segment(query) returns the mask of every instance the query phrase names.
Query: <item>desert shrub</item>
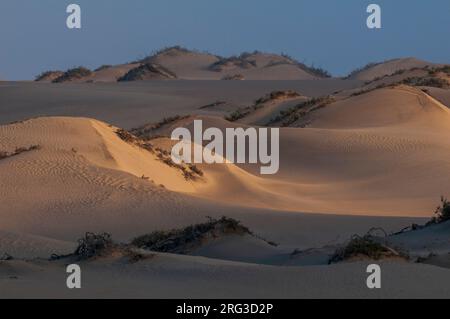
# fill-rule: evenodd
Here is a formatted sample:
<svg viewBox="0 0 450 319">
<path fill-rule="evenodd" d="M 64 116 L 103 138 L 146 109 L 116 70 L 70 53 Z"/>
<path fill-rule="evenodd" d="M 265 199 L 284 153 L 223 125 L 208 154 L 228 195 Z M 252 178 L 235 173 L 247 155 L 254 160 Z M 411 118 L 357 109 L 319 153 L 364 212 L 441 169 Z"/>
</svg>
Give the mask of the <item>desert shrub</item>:
<svg viewBox="0 0 450 319">
<path fill-rule="evenodd" d="M 150 63 L 154 61 L 157 58 L 162 55 L 172 56 L 176 56 L 177 54 L 184 53 L 184 54 L 197 52 L 198 51 L 188 49 L 184 47 L 177 45 L 175 46 L 168 46 L 152 52 L 146 57 L 136 62 L 145 63 Z"/>
<path fill-rule="evenodd" d="M 221 58 L 217 61 L 210 65 L 209 68 L 211 71 L 215 71 L 218 72 L 222 71 L 225 67 L 230 66 L 238 67 L 244 69 L 248 69 L 256 67 L 256 61 L 252 60 L 249 59 L 252 54 L 253 53 L 242 53 L 241 55 L 237 56 L 233 56 L 225 58 Z"/>
<path fill-rule="evenodd" d="M 293 64 L 295 65 L 301 69 L 312 75 L 323 78 L 330 78 L 331 74 L 327 71 L 322 68 L 318 67 L 315 67 L 313 63 L 309 66 L 308 66 L 304 63 L 301 62 L 289 55 L 282 52 L 281 56 L 288 60 L 286 61 L 280 61 L 273 63 L 271 63 L 267 66 L 273 66 L 281 64 Z"/>
<path fill-rule="evenodd" d="M 234 122 L 247 116 L 250 112 L 248 108 L 241 108 L 239 109 L 238 109 L 229 114 L 230 115 L 225 116 L 225 119 L 231 122 Z"/>
<path fill-rule="evenodd" d="M 428 224 L 436 224 L 448 221 L 450 220 L 450 202 L 443 195 L 441 198 L 441 204 L 436 208 L 435 213 L 436 216 L 432 218 L 431 222 Z"/>
<path fill-rule="evenodd" d="M 222 78 L 222 80 L 243 80 L 246 78 L 241 74 L 235 74 L 233 75 L 227 75 Z"/>
<path fill-rule="evenodd" d="M 112 67 L 112 65 L 108 65 L 104 64 L 106 65 L 101 65 L 101 66 L 94 70 L 96 72 L 108 69 Z"/>
<path fill-rule="evenodd" d="M 57 78 L 64 74 L 64 72 L 55 70 L 49 70 L 51 71 L 47 71 L 43 72 L 37 76 L 36 75 L 35 81 L 41 81 L 52 76 L 56 77 Z"/>
<path fill-rule="evenodd" d="M 143 80 L 147 79 L 149 75 L 153 75 L 160 76 L 167 79 L 176 79 L 177 75 L 168 69 L 160 65 L 152 63 L 147 63 L 139 66 L 130 70 L 124 75 L 118 79 L 119 82 Z"/>
<path fill-rule="evenodd" d="M 188 165 L 190 170 L 196 174 L 200 176 L 203 176 L 204 175 L 203 171 L 194 164 L 190 164 Z"/>
<path fill-rule="evenodd" d="M 393 60 L 385 60 L 387 61 L 379 62 L 373 62 L 369 63 L 362 67 L 356 69 L 349 73 L 345 78 L 346 79 L 350 78 L 360 73 L 378 65 L 392 61 Z"/>
<path fill-rule="evenodd" d="M 314 65 L 310 65 L 312 66 L 305 66 L 306 71 L 307 71 L 313 75 L 323 78 L 331 78 L 331 74 L 326 70 L 322 68 L 318 67 L 314 67 Z"/>
<path fill-rule="evenodd" d="M 203 176 L 203 172 L 199 168 L 194 165 L 177 164 L 172 160 L 171 153 L 161 148 L 155 147 L 148 141 L 129 132 L 123 129 L 117 129 L 115 134 L 124 141 L 131 144 L 148 151 L 156 156 L 158 160 L 162 162 L 168 166 L 180 170 L 186 180 L 190 180 L 195 181 L 199 176 Z M 149 132 L 142 131 L 142 129 L 134 129 L 139 131 L 137 133 L 142 135 Z M 166 119 L 165 122 L 170 124 L 171 119 Z"/>
<path fill-rule="evenodd" d="M 124 141 L 130 143 L 132 143 L 136 141 L 136 137 L 134 135 L 123 129 L 119 129 L 115 131 L 119 138 L 120 138 Z"/>
<path fill-rule="evenodd" d="M 440 72 L 447 73 L 445 74 L 450 74 L 450 65 L 444 65 L 446 66 L 435 68 L 433 68 L 428 71 L 429 75 L 433 75 L 433 76 Z"/>
<path fill-rule="evenodd" d="M 299 97 L 302 95 L 292 90 L 287 90 L 285 91 L 274 91 L 267 95 L 258 99 L 255 101 L 255 105 L 262 104 L 271 101 L 275 100 L 293 98 Z"/>
<path fill-rule="evenodd" d="M 343 247 L 336 250 L 329 260 L 329 263 L 335 263 L 347 260 L 353 257 L 363 256 L 371 259 L 378 260 L 384 257 L 406 257 L 401 254 L 397 252 L 393 249 L 386 246 L 376 241 L 374 237 L 370 234 L 367 234 L 362 237 L 358 235 L 353 235 L 348 243 Z"/>
<path fill-rule="evenodd" d="M 164 118 L 159 122 L 153 125 L 153 129 L 157 129 L 160 128 L 165 125 L 172 123 L 176 121 L 187 117 L 188 116 L 184 116 L 177 115 L 170 117 L 166 117 Z"/>
<path fill-rule="evenodd" d="M 288 109 L 280 111 L 280 113 L 269 121 L 266 125 L 271 125 L 278 122 L 282 122 L 281 126 L 285 127 L 290 125 L 294 123 L 298 120 L 310 113 L 314 111 L 324 107 L 329 104 L 333 103 L 336 100 L 332 97 L 328 96 L 313 98 L 306 101 L 300 103 Z"/>
<path fill-rule="evenodd" d="M 143 139 L 150 139 L 155 137 L 154 131 L 168 124 L 170 124 L 176 121 L 188 118 L 191 115 L 186 115 L 182 116 L 178 115 L 174 115 L 176 116 L 167 117 L 156 123 L 149 123 L 136 128 L 133 128 L 129 131 L 136 136 Z M 204 108 L 208 107 L 210 106 L 206 106 Z"/>
<path fill-rule="evenodd" d="M 70 81 L 74 79 L 80 79 L 84 77 L 90 76 L 92 73 L 92 71 L 84 67 L 80 66 L 81 67 L 73 68 L 68 70 L 62 75 L 54 80 L 52 81 L 55 83 L 62 83 L 60 82 Z"/>
<path fill-rule="evenodd" d="M 231 218 L 223 217 L 217 220 L 210 217 L 208 222 L 189 226 L 185 228 L 166 231 L 156 231 L 136 238 L 132 240 L 131 244 L 137 247 L 154 251 L 162 252 L 181 253 L 186 253 L 192 247 L 199 244 L 204 240 L 208 238 L 213 238 L 225 234 L 252 234 L 248 228 L 240 224 L 240 222 Z"/>
<path fill-rule="evenodd" d="M 107 233 L 97 234 L 87 232 L 84 237 L 78 240 L 78 246 L 75 251 L 73 255 L 81 260 L 90 259 L 90 258 L 102 256 L 116 246 L 111 239 L 111 235 Z"/>
<path fill-rule="evenodd" d="M 439 78 L 433 77 L 427 77 L 423 78 L 419 77 L 410 77 L 406 79 L 405 78 L 402 83 L 413 86 L 425 86 L 441 88 L 445 88 L 449 86 L 449 82 L 447 80 Z"/>
<path fill-rule="evenodd" d="M 404 69 L 400 69 L 398 70 L 391 74 L 393 75 L 391 76 L 400 75 L 406 72 L 406 70 Z"/>
<path fill-rule="evenodd" d="M 364 94 L 369 93 L 376 90 L 389 87 L 393 87 L 395 84 L 390 85 L 383 83 L 380 84 L 374 87 L 360 90 L 360 91 L 355 92 L 350 95 L 350 97 L 354 97 L 359 96 Z"/>
<path fill-rule="evenodd" d="M 199 107 L 199 109 L 205 109 L 214 107 L 226 104 L 227 103 L 226 101 L 222 101 L 218 100 L 218 101 L 212 103 Z"/>
</svg>

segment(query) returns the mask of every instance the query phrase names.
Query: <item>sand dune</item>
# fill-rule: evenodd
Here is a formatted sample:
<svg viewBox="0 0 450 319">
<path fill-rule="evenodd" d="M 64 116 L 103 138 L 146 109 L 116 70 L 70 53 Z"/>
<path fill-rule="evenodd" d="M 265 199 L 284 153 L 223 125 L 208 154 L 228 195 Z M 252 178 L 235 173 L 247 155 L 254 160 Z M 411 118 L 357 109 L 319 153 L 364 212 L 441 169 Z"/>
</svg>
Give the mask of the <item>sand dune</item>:
<svg viewBox="0 0 450 319">
<path fill-rule="evenodd" d="M 280 170 L 276 175 L 263 178 L 257 176 L 257 166 L 253 165 L 200 165 L 208 182 L 196 185 L 196 195 L 226 201 L 233 200 L 252 206 L 297 211 L 344 213 L 351 214 L 430 216 L 440 195 L 448 193 L 449 168 L 447 159 L 450 145 L 445 137 L 450 129 L 449 110 L 438 101 L 417 89 L 403 86 L 372 91 L 366 94 L 333 103 L 315 112 L 310 127 L 301 129 L 281 129 Z M 173 128 L 183 126 L 192 130 L 192 122 L 196 119 L 202 119 L 204 128 L 211 127 L 225 128 L 243 126 L 237 123 L 230 123 L 221 118 L 199 116 L 184 118 L 160 129 L 157 135 L 169 135 Z M 168 150 L 173 143 L 159 138 L 154 143 Z"/>
<path fill-rule="evenodd" d="M 341 212 L 346 209 L 320 198 L 314 198 L 313 194 L 320 194 L 324 188 L 310 183 L 296 184 L 290 180 L 266 180 L 233 165 L 215 165 L 204 168 L 204 180 L 186 181 L 181 172 L 158 161 L 155 155 L 123 141 L 115 133 L 116 129 L 96 120 L 65 118 L 41 118 L 1 127 L 0 149 L 7 151 L 39 144 L 40 149 L 27 152 L 0 161 L 2 204 L 10 209 L 2 212 L 2 229 L 65 240 L 72 240 L 88 230 L 107 230 L 121 238 L 128 238 L 158 227 L 165 228 L 196 221 L 208 215 L 230 215 L 247 220 L 249 214 L 256 217 L 260 215 L 271 216 L 274 212 L 266 212 L 267 208 L 295 211 Z M 356 205 L 349 213 L 365 209 Z M 428 214 L 427 210 L 421 211 L 422 215 Z M 255 225 L 251 218 L 250 227 Z M 234 206 L 241 206 L 239 211 Z"/>
<path fill-rule="evenodd" d="M 130 81 L 164 79 L 203 80 L 220 80 L 230 78 L 236 78 L 248 80 L 311 80 L 329 77 L 328 73 L 322 70 L 307 66 L 287 56 L 259 52 L 247 53 L 231 57 L 221 57 L 208 53 L 190 50 L 176 46 L 160 50 L 154 54 L 141 60 L 130 63 L 112 66 L 103 66 L 89 74 L 83 75 L 78 78 L 67 78 L 62 82 L 114 82 L 120 79 Z M 141 74 L 143 66 L 147 70 L 150 65 L 154 65 L 153 69 L 163 69 L 165 74 L 170 74 L 170 77 L 161 76 L 158 72 L 146 72 L 146 76 L 133 77 L 129 76 L 124 78 L 124 75 L 131 71 Z M 61 72 L 44 72 L 45 76 L 38 77 L 39 82 L 51 82 L 61 76 Z"/>
<path fill-rule="evenodd" d="M 371 81 L 378 78 L 391 75 L 399 71 L 404 70 L 409 70 L 415 68 L 423 68 L 427 66 L 437 66 L 437 64 L 432 63 L 424 61 L 414 58 L 402 58 L 398 59 L 389 60 L 384 62 L 370 64 L 363 68 L 359 70 L 354 71 L 349 77 L 351 79 L 355 79 L 367 81 Z"/>
<path fill-rule="evenodd" d="M 333 103 L 315 112 L 310 127 L 316 128 L 345 129 L 397 126 L 415 125 L 448 128 L 448 119 L 449 113 L 446 107 L 426 94 L 417 89 L 406 86 L 399 86 L 392 88 L 380 89 Z"/>
<path fill-rule="evenodd" d="M 94 82 L 114 82 L 118 80 L 118 79 L 122 77 L 132 69 L 137 68 L 140 64 L 138 63 L 131 63 L 106 67 L 99 70 L 93 72 L 95 73 L 87 80 Z"/>
<path fill-rule="evenodd" d="M 2 127 L 1 149 L 7 150 L 39 144 L 42 149 L 4 160 L 0 164 L 7 178 L 2 179 L 5 201 L 17 208 L 25 204 L 16 202 L 13 195 L 18 186 L 26 184 L 30 175 L 42 178 L 42 182 L 58 174 L 74 177 L 73 185 L 59 186 L 52 195 L 58 204 L 57 194 L 67 190 L 74 198 L 66 198 L 63 202 L 84 202 L 89 208 L 109 202 L 110 193 L 97 194 L 91 187 L 83 187 L 79 194 L 69 190 L 85 181 L 93 185 L 103 185 L 108 188 L 123 188 L 145 193 L 167 193 L 158 186 L 162 183 L 167 190 L 226 203 L 231 201 L 243 206 L 302 212 L 407 216 L 430 216 L 440 194 L 446 195 L 449 167 L 447 161 L 450 145 L 445 137 L 450 127 L 449 112 L 447 108 L 421 91 L 405 87 L 383 89 L 332 104 L 318 111 L 311 127 L 303 129 L 281 129 L 281 169 L 277 175 L 265 178 L 256 175 L 256 165 L 199 165 L 205 174 L 201 181 L 193 182 L 185 180 L 181 172 L 158 161 L 155 155 L 122 141 L 115 133 L 115 128 L 95 120 L 62 118 L 43 118 Z M 224 129 L 231 123 L 216 117 L 200 117 L 204 122 L 204 127 L 212 126 Z M 42 198 L 42 205 L 50 205 L 43 193 L 52 191 L 36 187 L 39 194 L 33 198 Z M 185 118 L 183 123 L 173 123 L 167 130 L 177 126 L 191 127 L 194 118 Z M 160 138 L 154 145 L 167 148 L 171 145 Z M 124 179 L 123 174 L 133 175 L 134 179 Z M 15 177 L 18 169 L 22 170 L 19 178 Z M 72 206 L 65 207 L 60 208 L 70 211 Z M 30 196 L 30 205 L 36 206 Z"/>
</svg>

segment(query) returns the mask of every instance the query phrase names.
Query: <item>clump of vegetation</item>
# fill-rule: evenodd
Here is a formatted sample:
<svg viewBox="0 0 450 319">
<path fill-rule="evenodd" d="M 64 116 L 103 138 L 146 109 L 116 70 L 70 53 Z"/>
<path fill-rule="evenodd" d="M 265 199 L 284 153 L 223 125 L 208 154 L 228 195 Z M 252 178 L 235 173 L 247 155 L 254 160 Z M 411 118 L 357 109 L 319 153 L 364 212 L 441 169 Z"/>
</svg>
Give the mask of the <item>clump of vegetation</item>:
<svg viewBox="0 0 450 319">
<path fill-rule="evenodd" d="M 58 78 L 64 74 L 64 72 L 57 70 L 49 70 L 51 71 L 47 71 L 43 72 L 37 76 L 36 75 L 35 81 L 39 82 L 40 81 L 52 81 Z"/>
<path fill-rule="evenodd" d="M 432 76 L 439 74 L 437 73 L 447 73 L 445 74 L 450 75 L 450 65 L 446 65 L 442 67 L 433 68 L 429 70 L 429 75 L 433 75 Z"/>
<path fill-rule="evenodd" d="M 243 118 L 249 114 L 251 113 L 250 108 L 246 107 L 248 108 L 240 108 L 225 116 L 225 118 L 227 121 L 234 122 L 238 120 Z"/>
<path fill-rule="evenodd" d="M 392 60 L 388 60 L 380 62 L 373 62 L 369 63 L 362 67 L 356 69 L 349 73 L 344 79 L 348 79 L 353 77 L 362 72 L 381 64 L 393 61 L 396 59 Z"/>
<path fill-rule="evenodd" d="M 107 255 L 111 250 L 117 247 L 117 244 L 114 243 L 111 238 L 111 235 L 107 233 L 97 234 L 87 232 L 84 237 L 78 240 L 78 246 L 73 254 L 78 260 L 85 260 L 93 258 Z"/>
<path fill-rule="evenodd" d="M 124 75 L 118 79 L 119 82 L 130 81 L 149 80 L 155 78 L 176 79 L 177 75 L 168 69 L 160 65 L 152 63 L 147 63 L 139 66 L 130 70 Z"/>
<path fill-rule="evenodd" d="M 354 97 L 358 96 L 374 91 L 378 89 L 380 89 L 388 87 L 392 87 L 395 85 L 389 85 L 382 83 L 372 88 L 369 88 L 358 91 L 351 94 L 350 97 Z"/>
<path fill-rule="evenodd" d="M 302 95 L 292 90 L 287 90 L 283 91 L 274 91 L 256 100 L 252 106 L 239 108 L 231 113 L 224 118 L 230 122 L 234 122 L 245 117 L 254 111 L 260 109 L 264 104 L 272 101 L 292 98 L 296 98 Z"/>
<path fill-rule="evenodd" d="M 329 260 L 329 264 L 335 263 L 347 260 L 354 258 L 362 257 L 377 260 L 384 258 L 395 257 L 408 258 L 405 254 L 398 252 L 392 248 L 377 241 L 375 237 L 369 232 L 365 236 L 353 235 L 348 243 L 343 247 L 336 250 Z"/>
<path fill-rule="evenodd" d="M 168 231 L 156 231 L 152 233 L 138 237 L 132 240 L 131 244 L 137 247 L 158 252 L 164 252 L 184 254 L 188 253 L 191 249 L 200 245 L 203 241 L 229 234 L 238 234 L 242 235 L 247 234 L 252 235 L 252 232 L 238 221 L 231 218 L 224 217 L 217 219 L 209 218 L 209 222 L 194 225 L 181 229 L 176 229 Z"/>
<path fill-rule="evenodd" d="M 405 84 L 413 86 L 424 86 L 440 88 L 446 88 L 450 86 L 449 82 L 446 80 L 441 78 L 433 77 L 408 77 L 401 82 Z"/>
<path fill-rule="evenodd" d="M 129 143 L 133 143 L 137 142 L 137 137 L 136 137 L 132 134 L 129 132 L 121 128 L 116 130 L 116 134 L 124 141 Z"/>
<path fill-rule="evenodd" d="M 154 51 L 148 56 L 141 60 L 136 62 L 147 63 L 152 63 L 156 60 L 155 59 L 162 55 L 171 56 L 176 56 L 180 54 L 185 54 L 194 53 L 198 52 L 194 50 L 190 50 L 184 47 L 177 45 L 173 46 L 165 47 L 161 49 Z"/>
<path fill-rule="evenodd" d="M 180 170 L 186 180 L 191 180 L 195 181 L 199 177 L 203 176 L 203 172 L 195 165 L 190 165 L 178 164 L 173 161 L 170 153 L 167 151 L 160 148 L 156 148 L 149 142 L 141 138 L 137 137 L 131 133 L 123 129 L 117 129 L 116 132 L 119 138 L 128 143 L 136 146 L 146 150 L 153 154 L 155 154 L 158 160 L 171 167 L 178 168 L 176 169 Z"/>
<path fill-rule="evenodd" d="M 450 202 L 443 196 L 441 196 L 441 204 L 436 208 L 435 215 L 429 223 L 430 224 L 437 224 L 449 221 L 450 219 Z"/>
<path fill-rule="evenodd" d="M 60 83 L 74 80 L 83 78 L 92 75 L 92 71 L 84 67 L 80 66 L 80 67 L 70 69 L 65 72 L 59 77 L 53 80 L 52 82 L 55 83 Z"/>
<path fill-rule="evenodd" d="M 210 65 L 209 68 L 211 71 L 220 72 L 229 67 L 238 67 L 244 69 L 248 69 L 252 68 L 257 67 L 256 61 L 250 58 L 254 55 L 260 53 L 257 51 L 251 52 L 253 53 L 245 52 L 237 56 L 233 56 L 225 58 L 223 57 L 219 58 L 219 60 Z"/>
<path fill-rule="evenodd" d="M 235 74 L 231 75 L 227 75 L 222 78 L 222 80 L 226 80 L 230 81 L 231 80 L 243 80 L 246 78 L 241 74 Z"/>
<path fill-rule="evenodd" d="M 106 65 L 101 65 L 101 66 L 94 70 L 96 72 L 108 69 L 112 67 L 112 65 L 108 65 L 104 64 Z"/>
<path fill-rule="evenodd" d="M 283 91 L 274 91 L 267 95 L 258 99 L 255 101 L 255 105 L 261 104 L 276 100 L 294 98 L 301 97 L 301 94 L 297 93 L 296 91 L 290 90 L 287 90 Z"/>
<path fill-rule="evenodd" d="M 174 115 L 176 116 L 167 117 L 156 123 L 154 123 L 146 124 L 140 127 L 131 129 L 132 134 L 133 134 L 141 138 L 143 138 L 147 139 L 152 135 L 153 131 L 159 129 L 164 126 L 172 123 L 189 117 L 189 115 L 182 116 L 178 115 Z"/>
<path fill-rule="evenodd" d="M 197 180 L 198 177 L 202 177 L 204 175 L 203 171 L 195 165 L 193 164 L 183 165 L 185 164 L 178 164 L 173 161 L 170 152 L 167 151 L 160 148 L 156 148 L 157 156 L 158 159 L 165 164 L 169 166 L 177 169 L 181 171 L 183 175 L 183 176 L 187 181 L 191 180 L 193 181 Z"/>
<path fill-rule="evenodd" d="M 270 64 L 266 67 L 282 64 L 293 64 L 310 74 L 321 78 L 331 78 L 331 74 L 327 71 L 322 68 L 318 67 L 315 67 L 312 63 L 309 67 L 305 64 L 286 54 L 282 53 L 281 56 L 288 60 L 286 61 L 280 61 L 273 63 Z"/>
<path fill-rule="evenodd" d="M 326 97 L 313 98 L 306 101 L 298 104 L 286 110 L 280 111 L 279 115 L 270 120 L 266 125 L 271 125 L 275 123 L 281 122 L 280 126 L 285 127 L 291 125 L 300 119 L 304 117 L 310 113 L 324 107 L 329 104 L 335 102 L 335 98 L 328 96 L 324 96 Z"/>
<path fill-rule="evenodd" d="M 199 107 L 199 109 L 205 109 L 214 107 L 222 105 L 224 105 L 228 102 L 224 101 L 220 101 L 220 100 L 215 102 Z"/>
<path fill-rule="evenodd" d="M 40 145 L 32 145 L 28 147 L 20 147 L 16 148 L 14 152 L 12 152 L 0 151 L 0 160 L 3 159 L 14 156 L 18 155 L 25 152 L 32 151 L 40 149 Z"/>
<path fill-rule="evenodd" d="M 191 171 L 199 176 L 203 176 L 204 175 L 203 171 L 194 164 L 189 164 L 188 166 Z"/>
</svg>

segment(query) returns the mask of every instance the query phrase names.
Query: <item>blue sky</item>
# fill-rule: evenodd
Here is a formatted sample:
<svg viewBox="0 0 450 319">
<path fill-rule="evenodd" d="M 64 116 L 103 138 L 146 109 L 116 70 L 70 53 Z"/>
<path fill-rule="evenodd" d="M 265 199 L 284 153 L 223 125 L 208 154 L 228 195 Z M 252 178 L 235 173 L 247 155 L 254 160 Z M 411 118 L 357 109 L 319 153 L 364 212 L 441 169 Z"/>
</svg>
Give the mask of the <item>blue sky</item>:
<svg viewBox="0 0 450 319">
<path fill-rule="evenodd" d="M 305 63 L 325 68 L 335 75 L 342 75 L 369 62 L 404 56 L 413 56 L 435 62 L 450 63 L 450 0 L 411 1 L 407 0 L 225 0 L 38 0 L 0 0 L 0 79 L 31 79 L 42 71 L 50 69 L 64 69 L 80 65 L 94 68 L 100 65 L 122 63 L 142 57 L 163 46 L 180 45 L 193 49 L 206 50 L 219 55 L 229 55 L 247 51 L 258 50 L 277 53 L 286 53 Z M 381 5 L 383 29 L 379 30 L 369 30 L 365 23 L 367 17 L 366 8 L 371 2 Z M 66 6 L 71 3 L 79 4 L 82 9 L 82 30 L 66 29 Z"/>
</svg>

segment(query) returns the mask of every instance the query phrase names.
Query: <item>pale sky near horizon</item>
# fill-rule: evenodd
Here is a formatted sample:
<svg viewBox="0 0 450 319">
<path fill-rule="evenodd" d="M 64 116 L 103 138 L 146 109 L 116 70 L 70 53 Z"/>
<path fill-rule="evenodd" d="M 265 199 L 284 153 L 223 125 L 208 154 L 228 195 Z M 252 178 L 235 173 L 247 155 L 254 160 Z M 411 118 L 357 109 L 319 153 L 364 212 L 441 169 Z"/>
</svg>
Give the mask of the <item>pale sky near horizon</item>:
<svg viewBox="0 0 450 319">
<path fill-rule="evenodd" d="M 344 75 L 356 68 L 371 62 L 400 57 L 412 56 L 433 62 L 450 63 L 450 0 L 413 1 L 407 0 L 348 0 L 344 1 L 332 0 L 130 0 L 0 0 L 0 79 L 16 80 L 33 78 L 42 71 L 53 69 L 64 69 L 81 65 L 93 68 L 103 64 L 119 64 L 141 58 L 162 47 L 177 45 L 225 56 L 253 50 L 289 54 L 302 62 L 324 68 L 334 75 Z M 79 4 L 82 9 L 82 30 L 69 30 L 66 26 L 66 7 L 71 3 Z M 366 7 L 371 3 L 379 4 L 382 9 L 382 30 L 369 30 L 366 25 Z"/>
</svg>

